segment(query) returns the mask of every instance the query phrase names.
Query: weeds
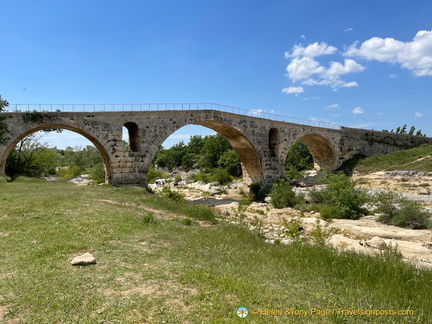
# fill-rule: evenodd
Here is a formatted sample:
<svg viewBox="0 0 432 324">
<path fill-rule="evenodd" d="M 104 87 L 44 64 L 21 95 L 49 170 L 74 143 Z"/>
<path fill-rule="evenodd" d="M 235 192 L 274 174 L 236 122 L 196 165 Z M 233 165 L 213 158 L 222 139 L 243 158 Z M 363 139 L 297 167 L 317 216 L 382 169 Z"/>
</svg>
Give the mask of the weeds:
<svg viewBox="0 0 432 324">
<path fill-rule="evenodd" d="M 152 212 L 148 212 L 147 215 L 143 216 L 142 218 L 143 222 L 147 224 L 151 223 L 155 223 L 156 221 L 154 215 L 154 213 Z"/>
<path fill-rule="evenodd" d="M 328 222 L 327 222 L 323 225 L 321 225 L 321 221 L 317 219 L 313 229 L 310 233 L 309 235 L 314 243 L 323 245 L 329 237 L 339 232 L 339 230 L 335 228 L 331 228 Z"/>
<path fill-rule="evenodd" d="M 286 230 L 285 229 L 285 234 L 289 237 L 295 240 L 303 240 L 305 239 L 304 232 L 301 219 L 299 217 L 295 217 L 288 221 L 285 219 L 283 219 L 283 223 Z"/>
</svg>

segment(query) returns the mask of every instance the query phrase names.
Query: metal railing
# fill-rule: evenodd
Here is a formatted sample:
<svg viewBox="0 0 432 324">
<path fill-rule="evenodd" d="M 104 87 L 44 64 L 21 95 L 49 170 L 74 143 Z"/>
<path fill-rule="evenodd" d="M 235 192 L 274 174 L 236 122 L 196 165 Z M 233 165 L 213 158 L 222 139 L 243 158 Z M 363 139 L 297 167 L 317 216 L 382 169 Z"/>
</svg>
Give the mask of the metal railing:
<svg viewBox="0 0 432 324">
<path fill-rule="evenodd" d="M 340 128 L 339 124 L 286 116 L 268 112 L 264 109 L 246 109 L 212 103 L 146 103 L 142 104 L 10 104 L 4 112 L 24 112 L 28 111 L 51 112 L 123 112 L 146 111 L 184 110 L 214 110 L 267 119 L 278 121 L 287 122 L 317 127 L 336 129 Z"/>
</svg>

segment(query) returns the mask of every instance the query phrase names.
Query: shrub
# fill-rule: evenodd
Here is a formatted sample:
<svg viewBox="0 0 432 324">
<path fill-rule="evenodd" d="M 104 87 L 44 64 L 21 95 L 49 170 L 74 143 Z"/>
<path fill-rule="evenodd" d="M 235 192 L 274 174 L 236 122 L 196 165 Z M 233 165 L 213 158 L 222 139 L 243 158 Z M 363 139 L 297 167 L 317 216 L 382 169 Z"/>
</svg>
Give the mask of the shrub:
<svg viewBox="0 0 432 324">
<path fill-rule="evenodd" d="M 375 196 L 373 200 L 376 207 L 375 211 L 383 214 L 378 219 L 380 222 L 401 227 L 407 227 L 413 229 L 424 229 L 432 227 L 432 223 L 429 218 L 430 214 L 423 209 L 420 203 L 413 201 L 411 201 L 393 193 L 380 193 Z"/>
<path fill-rule="evenodd" d="M 322 204 L 331 208 L 324 209 L 325 218 L 337 218 L 358 219 L 368 211 L 363 206 L 367 201 L 367 194 L 355 188 L 356 182 L 351 180 L 349 177 L 342 173 L 340 174 L 328 174 L 324 175 L 323 182 L 328 185 L 323 189 L 319 191 L 311 191 L 311 196 L 312 202 Z M 332 217 L 327 213 L 333 213 L 333 217 Z"/>
<path fill-rule="evenodd" d="M 271 191 L 269 195 L 271 198 L 271 202 L 274 207 L 277 208 L 293 207 L 297 204 L 298 200 L 294 191 L 291 185 L 285 180 L 281 180 L 280 182 L 274 183 Z"/>
<path fill-rule="evenodd" d="M 217 169 L 213 169 L 209 178 L 210 181 L 213 182 L 217 182 L 222 185 L 232 181 L 232 178 L 226 169 L 220 168 L 215 168 Z"/>
<path fill-rule="evenodd" d="M 253 184 L 249 185 L 249 190 L 248 197 L 250 201 L 264 201 L 265 197 L 267 197 L 270 191 L 270 188 L 264 186 L 260 183 L 251 183 Z"/>
<path fill-rule="evenodd" d="M 339 219 L 344 218 L 344 215 L 342 209 L 338 207 L 334 206 L 323 205 L 318 208 L 321 218 L 322 218 L 325 220 L 330 220 L 334 218 Z"/>
<path fill-rule="evenodd" d="M 71 167 L 62 168 L 57 171 L 57 174 L 62 178 L 67 179 L 71 179 L 80 175 L 81 173 L 81 168 L 77 166 L 69 166 Z"/>
<path fill-rule="evenodd" d="M 98 163 L 89 170 L 89 178 L 93 180 L 97 183 L 104 183 L 105 181 L 105 168 L 103 163 Z"/>
<path fill-rule="evenodd" d="M 170 199 L 175 201 L 180 202 L 184 200 L 184 196 L 180 193 L 176 191 L 171 190 L 168 186 L 164 186 L 162 190 L 161 191 L 162 197 Z"/>
<path fill-rule="evenodd" d="M 150 169 L 147 174 L 146 181 L 148 184 L 154 183 L 155 180 L 168 177 L 167 176 L 167 174 L 161 170 L 159 169 L 154 168 L 150 168 Z"/>
<path fill-rule="evenodd" d="M 193 175 L 193 180 L 196 181 L 202 181 L 207 183 L 208 181 L 209 183 L 209 175 L 206 173 L 201 171 L 198 173 L 194 176 Z"/>
</svg>

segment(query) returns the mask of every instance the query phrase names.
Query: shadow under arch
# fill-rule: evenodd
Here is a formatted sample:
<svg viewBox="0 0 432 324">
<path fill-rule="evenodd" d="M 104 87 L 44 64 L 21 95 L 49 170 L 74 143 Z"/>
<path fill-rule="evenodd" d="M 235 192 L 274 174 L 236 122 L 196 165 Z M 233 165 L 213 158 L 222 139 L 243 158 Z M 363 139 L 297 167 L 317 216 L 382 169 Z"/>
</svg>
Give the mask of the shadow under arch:
<svg viewBox="0 0 432 324">
<path fill-rule="evenodd" d="M 335 151 L 334 150 L 327 139 L 320 135 L 314 134 L 308 134 L 297 139 L 306 145 L 310 152 L 312 156 L 314 163 L 314 170 L 331 170 L 335 167 L 336 159 Z"/>
<path fill-rule="evenodd" d="M 219 122 L 211 120 L 207 120 L 203 121 L 196 121 L 191 124 L 207 127 L 215 131 L 224 137 L 229 142 L 240 158 L 243 176 L 243 182 L 247 185 L 254 183 L 259 183 L 263 181 L 263 176 L 261 164 L 259 157 L 255 149 L 251 143 L 241 132 L 229 125 Z"/>
<path fill-rule="evenodd" d="M 72 126 L 64 124 L 48 124 L 31 128 L 22 133 L 14 138 L 8 145 L 4 153 L 0 158 L 0 176 L 5 176 L 5 171 L 6 161 L 8 157 L 12 151 L 15 147 L 21 140 L 29 135 L 42 130 L 51 129 L 65 129 L 79 134 L 86 138 L 95 145 L 102 157 L 104 163 L 105 171 L 105 183 L 111 183 L 112 174 L 111 173 L 111 162 L 110 157 L 106 149 L 100 142 L 100 141 L 89 133 L 79 128 Z"/>
</svg>

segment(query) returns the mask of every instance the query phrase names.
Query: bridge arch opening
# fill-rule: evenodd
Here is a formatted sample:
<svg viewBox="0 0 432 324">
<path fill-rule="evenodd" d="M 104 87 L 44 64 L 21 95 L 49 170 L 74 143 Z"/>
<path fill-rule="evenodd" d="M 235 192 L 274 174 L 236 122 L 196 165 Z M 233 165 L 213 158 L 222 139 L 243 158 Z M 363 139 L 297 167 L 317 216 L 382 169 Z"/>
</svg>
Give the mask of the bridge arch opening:
<svg viewBox="0 0 432 324">
<path fill-rule="evenodd" d="M 106 150 L 100 141 L 88 133 L 82 130 L 72 126 L 59 124 L 53 125 L 43 125 L 29 129 L 18 135 L 14 135 L 6 145 L 8 146 L 1 157 L 0 155 L 0 174 L 4 176 L 6 175 L 6 163 L 11 164 L 11 158 L 13 158 L 16 153 L 16 151 L 22 149 L 24 142 L 32 136 L 36 136 L 43 131 L 52 130 L 63 130 L 70 131 L 65 134 L 62 132 L 55 132 L 53 131 L 49 134 L 40 138 L 40 144 L 27 149 L 33 150 L 44 150 L 48 153 L 61 155 L 69 150 L 74 151 L 80 149 L 82 145 L 69 145 L 65 149 L 50 145 L 43 140 L 47 137 L 51 137 L 55 136 L 57 140 L 64 138 L 64 142 L 68 142 L 67 137 L 79 135 L 83 137 L 80 143 L 87 144 L 86 147 L 81 149 L 81 150 L 90 154 L 94 160 L 94 164 L 95 164 L 101 161 L 103 165 L 100 166 L 99 174 L 103 173 L 101 177 L 105 177 L 104 182 L 109 183 L 111 178 L 110 163 L 110 158 Z M 57 166 L 58 160 L 62 158 L 59 155 L 56 159 L 55 165 Z M 80 138 L 73 138 L 72 143 Z M 9 165 L 7 170 L 11 171 Z M 52 155 L 47 155 L 52 159 Z M 84 140 L 85 137 L 88 141 Z"/>
<path fill-rule="evenodd" d="M 308 134 L 298 139 L 306 145 L 312 157 L 314 166 L 313 169 L 316 170 L 332 170 L 334 166 L 335 162 L 335 154 L 334 150 L 328 140 L 322 136 L 317 134 Z"/>
<path fill-rule="evenodd" d="M 243 177 L 243 182 L 247 185 L 254 183 L 259 183 L 263 181 L 263 177 L 261 163 L 257 152 L 249 140 L 239 131 L 233 127 L 220 122 L 209 120 L 196 122 L 194 124 L 203 126 L 211 129 L 215 131 L 225 138 L 229 142 L 240 159 Z"/>
<path fill-rule="evenodd" d="M 126 138 L 128 145 L 127 150 L 130 151 L 134 152 L 138 152 L 140 148 L 140 141 L 139 128 L 137 124 L 133 122 L 126 122 L 123 126 L 124 131 L 122 132 L 127 134 Z"/>
<path fill-rule="evenodd" d="M 276 128 L 271 128 L 269 131 L 269 136 L 268 147 L 270 154 L 271 157 L 276 157 L 278 153 L 279 134 L 279 130 Z"/>
<path fill-rule="evenodd" d="M 163 143 L 166 147 L 173 144 L 173 139 L 177 139 L 177 143 L 173 147 L 172 158 L 177 159 L 180 158 L 175 156 L 177 150 L 179 152 L 186 146 L 190 146 L 191 152 L 187 153 L 182 156 L 183 162 L 187 167 L 198 169 L 204 165 L 212 165 L 213 168 L 219 168 L 226 169 L 231 174 L 243 177 L 243 183 L 248 184 L 262 181 L 262 174 L 260 161 L 254 148 L 247 138 L 237 130 L 232 127 L 222 123 L 213 121 L 202 121 L 185 125 L 178 129 L 167 137 Z M 210 157 L 202 156 L 200 161 L 194 160 L 193 155 L 199 153 L 202 148 L 198 147 L 207 141 L 202 141 L 207 135 L 213 135 L 212 143 L 204 144 L 208 146 L 214 145 L 214 149 L 212 150 L 207 147 L 207 151 L 211 150 Z M 154 164 L 158 164 L 158 156 L 159 152 L 153 162 Z M 197 134 L 204 134 L 202 135 L 192 135 L 191 132 Z M 204 161 L 201 159 L 209 159 L 212 161 Z"/>
</svg>

